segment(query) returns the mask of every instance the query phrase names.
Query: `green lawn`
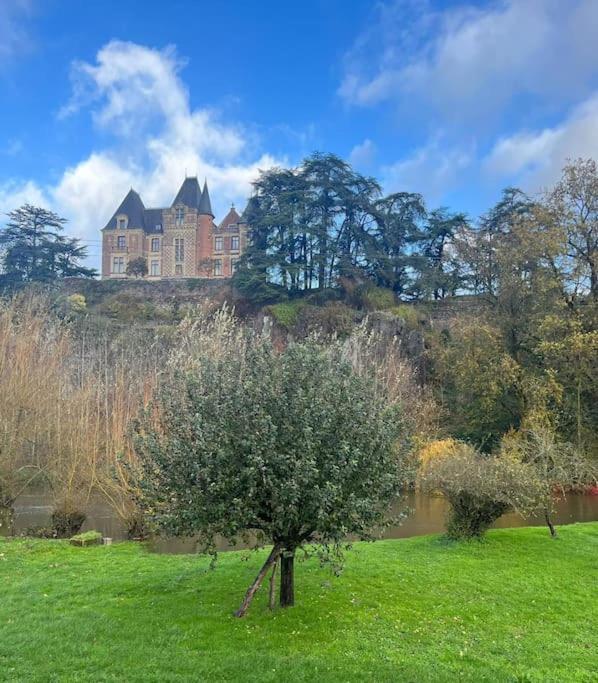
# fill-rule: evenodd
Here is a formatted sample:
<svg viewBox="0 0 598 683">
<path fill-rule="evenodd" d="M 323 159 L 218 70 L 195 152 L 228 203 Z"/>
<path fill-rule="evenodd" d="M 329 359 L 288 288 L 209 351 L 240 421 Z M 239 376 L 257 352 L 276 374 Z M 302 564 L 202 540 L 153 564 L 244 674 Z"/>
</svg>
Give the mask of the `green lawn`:
<svg viewBox="0 0 598 683">
<path fill-rule="evenodd" d="M 598 522 L 560 527 L 560 537 L 553 541 L 544 527 L 491 531 L 483 543 L 454 544 L 432 536 L 357 545 L 348 555 L 345 572 L 337 579 L 315 560 L 299 563 L 296 571 L 297 607 L 271 613 L 266 609 L 266 589 L 262 589 L 244 621 L 231 617 L 265 554 L 228 553 L 221 555 L 216 571 L 208 570 L 208 559 L 189 555 L 172 556 L 149 554 L 143 546 L 130 543 L 78 549 L 60 541 L 16 540 L 0 541 L 0 680 L 5 681 L 430 681 L 598 681 Z"/>
</svg>

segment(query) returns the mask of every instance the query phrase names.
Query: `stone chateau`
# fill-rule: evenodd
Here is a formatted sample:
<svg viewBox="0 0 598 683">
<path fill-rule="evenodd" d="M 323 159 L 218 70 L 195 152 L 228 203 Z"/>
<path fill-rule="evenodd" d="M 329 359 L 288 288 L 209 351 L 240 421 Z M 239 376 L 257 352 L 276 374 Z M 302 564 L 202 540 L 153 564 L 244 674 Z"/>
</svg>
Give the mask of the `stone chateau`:
<svg viewBox="0 0 598 683">
<path fill-rule="evenodd" d="M 159 280 L 169 278 L 228 278 L 234 273 L 236 262 L 246 246 L 247 225 L 233 206 L 219 224 L 215 223 L 206 181 L 201 191 L 197 177 L 186 177 L 171 206 L 167 208 L 146 208 L 137 192 L 130 190 L 102 232 L 102 277 L 112 279 L 127 279 L 127 265 L 134 259 L 143 258 L 147 264 L 147 280 Z"/>
</svg>

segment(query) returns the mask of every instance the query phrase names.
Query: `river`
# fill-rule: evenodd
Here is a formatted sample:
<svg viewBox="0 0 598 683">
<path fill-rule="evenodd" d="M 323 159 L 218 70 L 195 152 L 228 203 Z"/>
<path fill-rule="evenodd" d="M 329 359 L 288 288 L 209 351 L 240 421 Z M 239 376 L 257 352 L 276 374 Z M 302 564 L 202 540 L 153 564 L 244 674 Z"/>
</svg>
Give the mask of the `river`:
<svg viewBox="0 0 598 683">
<path fill-rule="evenodd" d="M 385 538 L 401 538 L 442 532 L 448 510 L 446 500 L 439 496 L 432 496 L 415 493 L 407 493 L 402 499 L 397 509 L 409 508 L 410 513 L 399 526 L 390 527 L 385 534 Z M 31 526 L 48 526 L 51 510 L 51 500 L 47 494 L 31 492 L 20 497 L 15 507 L 15 532 L 19 533 Z M 555 520 L 559 525 L 577 522 L 598 521 L 598 495 L 570 494 L 566 499 L 558 502 Z M 97 500 L 88 505 L 87 519 L 82 530 L 93 529 L 98 530 L 105 536 L 121 541 L 125 536 L 124 529 L 119 519 L 104 501 Z M 192 552 L 196 549 L 194 539 L 158 539 L 150 545 L 158 552 Z M 494 527 L 515 527 L 545 524 L 542 518 L 524 519 L 513 513 L 508 513 L 498 520 Z"/>
</svg>

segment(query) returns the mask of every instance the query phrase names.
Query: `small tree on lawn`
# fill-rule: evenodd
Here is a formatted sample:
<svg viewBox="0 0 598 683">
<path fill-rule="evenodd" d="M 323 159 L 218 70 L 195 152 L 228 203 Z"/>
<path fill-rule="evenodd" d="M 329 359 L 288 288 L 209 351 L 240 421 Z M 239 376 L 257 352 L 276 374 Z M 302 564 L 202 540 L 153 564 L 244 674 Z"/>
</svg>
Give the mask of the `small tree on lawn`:
<svg viewBox="0 0 598 683">
<path fill-rule="evenodd" d="M 147 263 L 145 258 L 141 257 L 137 257 L 128 262 L 126 269 L 126 274 L 130 276 L 143 277 L 147 275 L 148 271 Z"/>
<path fill-rule="evenodd" d="M 529 467 L 533 473 L 534 485 L 537 494 L 529 509 L 529 513 L 542 514 L 553 538 L 558 534 L 553 522 L 557 502 L 565 498 L 569 490 L 586 486 L 596 482 L 598 474 L 595 466 L 572 444 L 559 440 L 554 430 L 548 425 L 536 424 L 517 432 L 509 432 L 503 439 L 501 445 L 502 457 L 519 461 Z"/>
<path fill-rule="evenodd" d="M 358 375 L 343 357 L 340 345 L 321 346 L 314 341 L 291 345 L 279 353 L 265 336 L 249 338 L 229 329 L 215 353 L 198 353 L 194 363 L 176 371 L 159 389 L 152 409 L 143 413 L 134 428 L 134 443 L 140 462 L 139 482 L 145 507 L 164 532 L 176 535 L 199 534 L 206 550 L 214 554 L 216 534 L 232 541 L 251 538 L 255 548 L 269 542 L 274 546 L 235 615 L 243 616 L 267 573 L 280 561 L 280 605 L 286 607 L 294 604 L 294 559 L 299 548 L 312 543 L 325 551 L 339 550 L 349 534 L 368 539 L 375 527 L 383 522 L 391 500 L 398 492 L 400 465 L 397 442 L 402 430 L 396 406 L 389 406 L 369 379 Z"/>
</svg>

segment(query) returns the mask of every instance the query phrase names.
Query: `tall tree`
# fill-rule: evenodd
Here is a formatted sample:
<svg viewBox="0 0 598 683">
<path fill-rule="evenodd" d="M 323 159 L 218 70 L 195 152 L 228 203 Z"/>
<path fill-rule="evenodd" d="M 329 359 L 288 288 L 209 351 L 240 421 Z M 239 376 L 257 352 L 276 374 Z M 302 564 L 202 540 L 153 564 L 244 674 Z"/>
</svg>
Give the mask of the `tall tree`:
<svg viewBox="0 0 598 683">
<path fill-rule="evenodd" d="M 451 213 L 447 208 L 439 208 L 428 214 L 419 233 L 416 237 L 417 247 L 410 260 L 413 268 L 416 272 L 415 281 L 411 291 L 417 296 L 425 298 L 442 299 L 449 295 L 455 295 L 463 280 L 460 263 L 455 246 L 455 238 L 463 233 L 468 226 L 467 219 L 463 213 Z"/>
<path fill-rule="evenodd" d="M 426 216 L 426 210 L 422 195 L 414 193 L 399 192 L 380 199 L 375 203 L 377 224 L 375 250 L 370 256 L 371 269 L 378 285 L 392 289 L 399 296 L 408 289 L 411 279 L 410 267 L 412 248 L 419 235 Z"/>
<path fill-rule="evenodd" d="M 26 204 L 9 213 L 7 224 L 0 230 L 1 266 L 3 273 L 2 280 L 7 284 L 51 280 L 56 278 L 69 276 L 94 277 L 97 272 L 80 264 L 87 257 L 87 250 L 77 239 L 65 237 L 61 234 L 67 221 L 53 212 L 41 207 Z"/>
<path fill-rule="evenodd" d="M 568 292 L 580 293 L 588 292 L 594 302 L 598 302 L 598 169 L 595 159 L 579 159 L 566 165 L 560 180 L 552 190 L 545 196 L 545 204 L 549 210 L 553 224 L 561 227 L 567 244 L 566 258 L 562 261 L 568 277 Z"/>
<path fill-rule="evenodd" d="M 255 300 L 274 295 L 277 290 L 292 294 L 304 291 L 336 288 L 342 278 L 354 278 L 366 273 L 367 260 L 366 255 L 373 238 L 374 220 L 374 202 L 380 194 L 380 188 L 376 182 L 353 171 L 349 165 L 334 155 L 313 154 L 296 169 L 274 169 L 262 174 L 254 184 L 255 193 L 250 202 L 246 216 L 249 226 L 249 245 L 235 277 L 235 284 Z"/>
</svg>

